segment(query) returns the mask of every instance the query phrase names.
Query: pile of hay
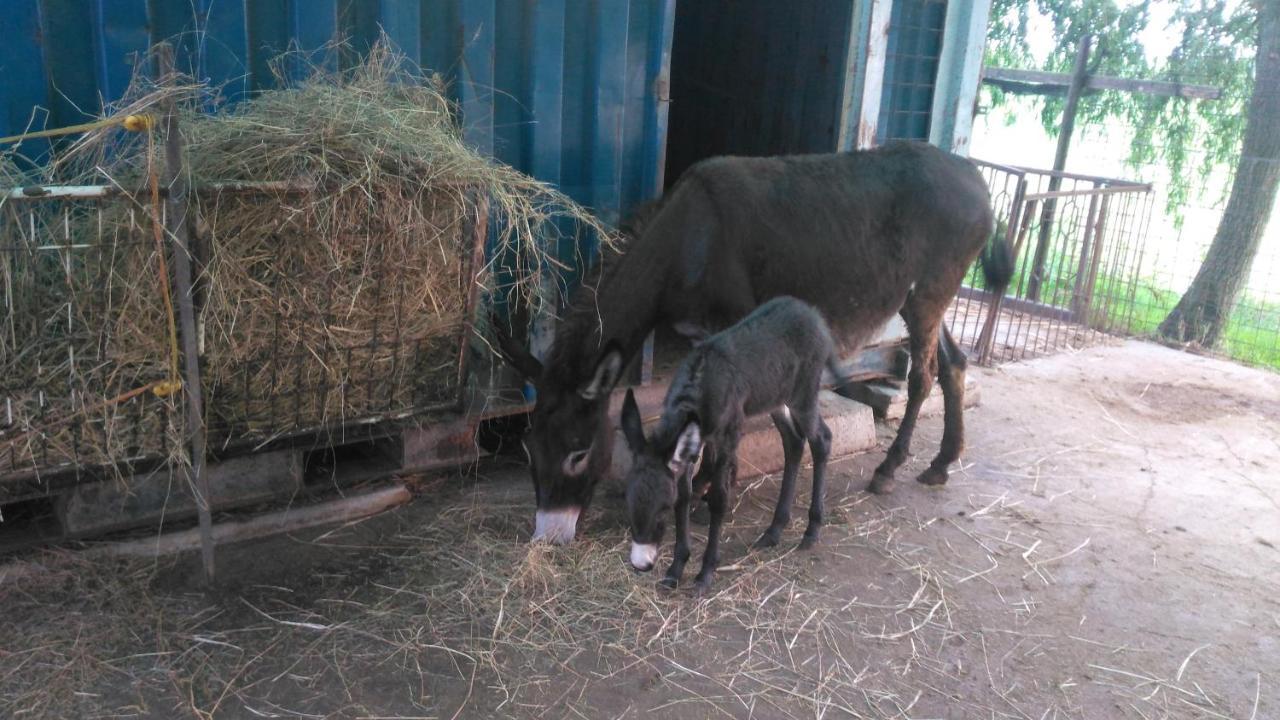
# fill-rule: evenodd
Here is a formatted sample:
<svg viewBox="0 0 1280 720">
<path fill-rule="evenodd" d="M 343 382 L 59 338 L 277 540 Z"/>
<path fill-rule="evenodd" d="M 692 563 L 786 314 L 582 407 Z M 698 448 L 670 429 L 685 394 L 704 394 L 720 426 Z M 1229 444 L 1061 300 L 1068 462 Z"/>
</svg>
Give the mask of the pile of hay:
<svg viewBox="0 0 1280 720">
<path fill-rule="evenodd" d="M 515 293 L 534 302 L 557 263 L 542 250 L 554 246 L 557 227 L 607 234 L 591 215 L 551 187 L 477 154 L 464 143 L 456 114 L 437 79 L 425 78 L 382 42 L 358 66 L 339 72 L 316 66 L 305 80 L 208 113 L 212 89 L 187 82 L 141 82 L 106 115 L 156 111 L 167 101 L 178 103 L 191 205 L 199 336 L 208 425 L 214 445 L 403 414 L 453 401 L 460 390 L 459 364 L 474 286 L 492 275 L 473 263 L 477 222 L 486 217 L 495 256 L 514 266 Z M 0 253 L 0 283 L 24 291 L 32 307 L 14 309 L 0 344 L 0 405 L 0 459 L 0 474 L 14 464 L 102 463 L 168 451 L 164 439 L 180 421 L 180 405 L 142 394 L 119 402 L 120 396 L 168 377 L 170 352 L 147 178 L 162 169 L 162 133 L 149 138 L 112 128 L 91 132 L 60 152 L 40 182 L 116 185 L 132 197 L 96 205 L 86 202 L 9 203 L 0 209 L 0 246 L 18 240 L 24 251 Z M 252 193 L 228 187 L 236 183 L 259 185 Z M 0 176 L 10 186 L 32 181 Z M 296 56 L 279 62 L 296 70 Z"/>
</svg>

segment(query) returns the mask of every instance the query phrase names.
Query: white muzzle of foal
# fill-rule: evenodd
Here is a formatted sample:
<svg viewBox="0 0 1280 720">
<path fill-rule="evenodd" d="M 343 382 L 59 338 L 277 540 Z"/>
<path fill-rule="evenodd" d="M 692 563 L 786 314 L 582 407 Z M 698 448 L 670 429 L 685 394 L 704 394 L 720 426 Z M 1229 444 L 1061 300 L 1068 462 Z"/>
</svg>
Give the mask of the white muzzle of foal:
<svg viewBox="0 0 1280 720">
<path fill-rule="evenodd" d="M 573 540 L 576 532 L 576 524 L 581 510 L 573 507 L 548 511 L 538 510 L 535 517 L 535 526 L 532 541 L 546 541 L 550 543 L 560 545 L 567 544 Z"/>
</svg>

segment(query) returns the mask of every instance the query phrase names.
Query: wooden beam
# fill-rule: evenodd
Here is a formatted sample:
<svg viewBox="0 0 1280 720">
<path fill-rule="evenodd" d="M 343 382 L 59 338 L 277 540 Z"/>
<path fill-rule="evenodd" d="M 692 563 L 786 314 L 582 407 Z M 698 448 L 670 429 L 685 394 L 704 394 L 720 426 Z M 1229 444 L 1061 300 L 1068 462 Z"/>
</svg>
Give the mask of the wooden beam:
<svg viewBox="0 0 1280 720">
<path fill-rule="evenodd" d="M 1084 87 L 1091 90 L 1109 90 L 1194 99 L 1216 100 L 1221 97 L 1222 89 L 1211 86 L 1151 80 L 1128 79 L 1101 75 L 1089 75 Z M 983 72 L 983 82 L 1019 92 L 1034 92 L 1025 85 L 1043 86 L 1043 94 L 1059 95 L 1064 93 L 1071 83 L 1072 73 L 1062 73 L 1004 68 L 984 67 Z"/>
<path fill-rule="evenodd" d="M 990 13 L 991 0 L 950 0 L 946 7 L 945 27 L 932 105 L 929 141 L 933 144 L 961 155 L 967 155 L 972 133 L 976 97 L 979 91 L 983 51 Z"/>
</svg>

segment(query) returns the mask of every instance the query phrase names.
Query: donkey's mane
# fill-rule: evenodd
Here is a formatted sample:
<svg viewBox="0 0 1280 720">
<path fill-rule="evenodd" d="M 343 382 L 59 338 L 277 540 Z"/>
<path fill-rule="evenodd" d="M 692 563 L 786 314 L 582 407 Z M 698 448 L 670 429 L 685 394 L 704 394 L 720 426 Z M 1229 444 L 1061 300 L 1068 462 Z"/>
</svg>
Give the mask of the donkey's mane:
<svg viewBox="0 0 1280 720">
<path fill-rule="evenodd" d="M 585 380 L 594 368 L 597 354 L 583 352 L 589 338 L 595 338 L 598 346 L 601 319 L 597 304 L 597 297 L 600 290 L 618 282 L 619 268 L 626 266 L 625 257 L 629 246 L 640 238 L 649 220 L 662 208 L 666 196 L 639 205 L 620 227 L 620 237 L 612 244 L 602 244 L 598 261 L 585 273 L 579 287 L 573 291 L 569 302 L 556 325 L 555 338 L 549 350 L 545 366 L 553 383 L 563 386 L 575 385 Z"/>
</svg>

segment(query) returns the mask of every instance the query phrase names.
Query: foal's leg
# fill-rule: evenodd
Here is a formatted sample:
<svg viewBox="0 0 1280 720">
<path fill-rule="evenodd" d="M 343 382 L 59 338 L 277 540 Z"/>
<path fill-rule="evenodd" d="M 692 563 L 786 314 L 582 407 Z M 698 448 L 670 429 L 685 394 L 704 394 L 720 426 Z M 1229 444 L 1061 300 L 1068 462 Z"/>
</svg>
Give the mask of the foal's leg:
<svg viewBox="0 0 1280 720">
<path fill-rule="evenodd" d="M 792 505 L 794 501 L 796 480 L 803 455 L 804 438 L 797 430 L 790 411 L 785 407 L 771 414 L 771 418 L 781 436 L 784 454 L 784 466 L 778 502 L 770 525 L 754 544 L 755 549 L 777 546 L 782 533 L 790 522 Z"/>
<path fill-rule="evenodd" d="M 928 468 L 917 477 L 918 482 L 929 485 L 944 485 L 948 478 L 947 466 L 959 459 L 964 447 L 964 399 L 967 359 L 960 347 L 955 343 L 944 323 L 939 334 L 938 349 L 938 378 L 944 401 L 944 430 L 939 452 Z"/>
<path fill-rule="evenodd" d="M 684 472 L 677 480 L 677 498 L 675 508 L 675 528 L 676 540 L 672 562 L 660 584 L 669 588 L 675 588 L 682 577 L 685 565 L 690 556 L 689 507 L 691 496 L 691 480 L 690 473 Z"/>
<path fill-rule="evenodd" d="M 713 581 L 715 570 L 719 562 L 719 548 L 721 531 L 729 494 L 729 484 L 736 472 L 736 447 L 722 448 L 717 458 L 716 470 L 707 496 L 710 513 L 710 519 L 707 544 L 700 571 L 695 580 L 694 593 L 701 595 L 708 591 Z M 737 436 L 736 432 L 727 436 L 736 440 Z"/>
<path fill-rule="evenodd" d="M 911 364 L 908 376 L 908 399 L 897 434 L 882 463 L 878 466 L 868 489 L 873 493 L 884 494 L 891 492 L 895 484 L 894 475 L 896 470 L 907 458 L 920 407 L 931 391 L 936 371 L 937 333 L 942 313 L 922 312 L 922 302 L 914 290 L 900 312 L 908 327 Z"/>
<path fill-rule="evenodd" d="M 808 440 L 813 461 L 813 482 L 808 524 L 798 549 L 809 549 L 818 542 L 824 514 L 825 467 L 830 453 L 832 441 L 832 432 L 820 416 L 817 416 L 815 432 L 811 434 Z"/>
</svg>

